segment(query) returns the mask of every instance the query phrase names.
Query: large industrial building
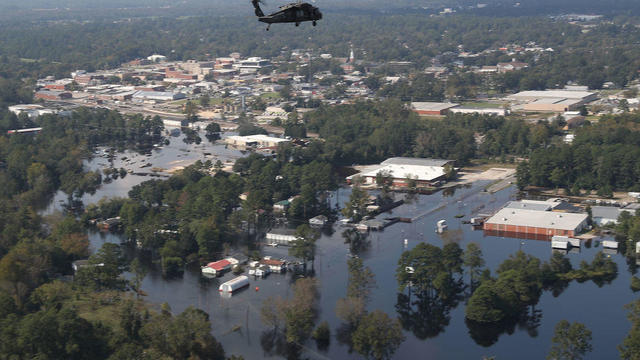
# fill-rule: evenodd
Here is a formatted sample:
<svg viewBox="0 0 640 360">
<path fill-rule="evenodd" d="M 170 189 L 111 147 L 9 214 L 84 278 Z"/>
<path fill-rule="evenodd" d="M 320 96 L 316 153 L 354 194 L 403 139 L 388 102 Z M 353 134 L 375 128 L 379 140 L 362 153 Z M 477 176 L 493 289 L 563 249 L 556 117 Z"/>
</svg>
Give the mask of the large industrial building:
<svg viewBox="0 0 640 360">
<path fill-rule="evenodd" d="M 491 235 L 515 237 L 522 237 L 530 239 L 547 240 L 556 235 L 565 236 L 574 236 L 579 233 L 588 226 L 587 221 L 588 215 L 584 213 L 570 213 L 545 210 L 545 207 L 538 204 L 529 204 L 529 208 L 515 206 L 511 203 L 512 206 L 507 206 L 485 221 L 483 229 Z"/>
<path fill-rule="evenodd" d="M 565 90 L 546 90 L 544 91 L 525 91 L 509 96 L 507 99 L 521 104 L 513 108 L 525 111 L 534 112 L 564 112 L 578 109 L 579 107 L 597 99 L 597 94 L 587 91 Z"/>
<path fill-rule="evenodd" d="M 408 185 L 409 179 L 414 180 L 417 186 L 429 186 L 434 185 L 445 178 L 445 166 L 454 164 L 452 160 L 413 158 L 397 157 L 388 159 L 378 165 L 372 166 L 366 169 L 361 173 L 347 177 L 347 181 L 350 182 L 356 177 L 361 177 L 365 184 L 375 184 L 377 175 L 380 173 L 390 175 L 393 180 L 393 186 L 404 187 Z"/>
<path fill-rule="evenodd" d="M 502 108 L 470 108 L 456 107 L 448 110 L 449 113 L 458 114 L 477 114 L 486 115 L 505 116 L 509 114 L 509 110 Z"/>
<path fill-rule="evenodd" d="M 450 103 L 428 102 L 411 102 L 411 110 L 415 112 L 421 116 L 439 116 L 446 115 L 449 109 L 454 108 L 460 104 Z"/>
<path fill-rule="evenodd" d="M 235 146 L 244 147 L 276 147 L 280 144 L 290 142 L 290 140 L 281 138 L 272 137 L 265 135 L 250 135 L 248 136 L 230 136 L 225 139 L 225 143 Z"/>
</svg>

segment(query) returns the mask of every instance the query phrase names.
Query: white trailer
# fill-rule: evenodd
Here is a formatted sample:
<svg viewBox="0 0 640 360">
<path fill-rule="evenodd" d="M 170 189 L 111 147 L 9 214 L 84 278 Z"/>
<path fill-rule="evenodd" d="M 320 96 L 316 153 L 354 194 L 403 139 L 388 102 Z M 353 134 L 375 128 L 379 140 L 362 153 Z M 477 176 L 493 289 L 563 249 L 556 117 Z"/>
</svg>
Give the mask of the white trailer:
<svg viewBox="0 0 640 360">
<path fill-rule="evenodd" d="M 602 245 L 604 248 L 613 249 L 618 249 L 618 242 L 613 240 L 604 240 L 603 242 L 602 240 Z"/>
<path fill-rule="evenodd" d="M 568 241 L 556 240 L 552 240 L 552 244 L 551 245 L 553 249 L 558 249 L 567 250 L 569 247 L 569 243 Z"/>
<path fill-rule="evenodd" d="M 297 237 L 294 235 L 290 235 L 271 233 L 267 233 L 266 236 L 266 240 L 271 244 L 275 244 L 288 245 L 292 242 L 297 240 Z"/>
<path fill-rule="evenodd" d="M 219 290 L 221 292 L 231 293 L 247 286 L 249 286 L 249 279 L 248 277 L 243 275 L 226 282 L 220 285 Z"/>
<path fill-rule="evenodd" d="M 439 233 L 443 233 L 448 227 L 446 220 L 442 219 L 443 220 L 439 220 L 436 225 L 436 232 Z"/>
<path fill-rule="evenodd" d="M 568 242 L 571 247 L 575 247 L 579 248 L 581 247 L 581 243 L 580 239 L 572 238 L 570 237 L 556 235 L 552 237 L 552 241 L 564 241 Z"/>
</svg>

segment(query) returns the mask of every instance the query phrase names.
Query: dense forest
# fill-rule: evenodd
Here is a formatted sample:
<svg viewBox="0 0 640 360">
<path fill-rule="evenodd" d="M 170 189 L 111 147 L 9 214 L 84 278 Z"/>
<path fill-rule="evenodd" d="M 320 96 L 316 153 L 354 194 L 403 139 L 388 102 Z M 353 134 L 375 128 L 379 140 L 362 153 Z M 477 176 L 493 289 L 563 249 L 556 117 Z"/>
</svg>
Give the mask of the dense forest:
<svg viewBox="0 0 640 360">
<path fill-rule="evenodd" d="M 583 190 L 598 190 L 601 195 L 612 195 L 612 190 L 623 190 L 636 191 L 640 190 L 640 157 L 638 137 L 638 124 L 640 120 L 640 116 L 634 112 L 625 114 L 602 117 L 599 122 L 585 126 L 577 130 L 575 140 L 571 145 L 552 145 L 546 148 L 534 150 L 529 156 L 529 160 L 520 164 L 518 168 L 518 183 L 521 188 L 529 185 L 560 188 L 564 188 L 577 195 Z"/>
<path fill-rule="evenodd" d="M 329 107 L 321 106 L 315 111 L 305 115 L 304 122 L 309 131 L 318 133 L 325 141 L 322 145 L 325 158 L 334 165 L 367 164 L 379 162 L 391 156 L 408 156 L 445 158 L 455 160 L 461 165 L 477 158 L 502 158 L 508 155 L 526 155 L 532 150 L 546 146 L 559 131 L 559 123 L 529 124 L 522 120 L 482 115 L 466 115 L 452 114 L 442 119 L 425 119 L 408 110 L 403 102 L 395 100 L 376 102 L 359 102 L 355 104 Z"/>
<path fill-rule="evenodd" d="M 88 259 L 87 265 L 77 270 L 75 278 L 70 282 L 68 275 L 73 273 L 71 262 L 89 257 L 89 245 L 85 226 L 71 214 L 50 216 L 45 220 L 36 211 L 59 187 L 71 196 L 94 190 L 103 180 L 99 172 L 86 172 L 82 163 L 98 143 L 116 146 L 144 146 L 158 135 L 158 121 L 134 117 L 125 120 L 119 113 L 99 110 L 95 111 L 84 109 L 69 117 L 46 115 L 33 121 L 44 128 L 39 135 L 13 136 L 4 133 L 0 138 L 2 191 L 0 199 L 0 358 L 124 359 L 143 358 L 181 358 L 225 359 L 224 349 L 210 333 L 211 325 L 207 314 L 192 307 L 175 316 L 167 305 L 159 313 L 133 295 L 139 291 L 139 281 L 144 275 L 139 263 L 127 263 L 118 245 L 107 244 Z M 5 113 L 2 118 L 4 127 L 22 126 L 30 119 Z M 136 275 L 132 281 L 124 280 L 123 273 L 127 269 Z"/>
</svg>

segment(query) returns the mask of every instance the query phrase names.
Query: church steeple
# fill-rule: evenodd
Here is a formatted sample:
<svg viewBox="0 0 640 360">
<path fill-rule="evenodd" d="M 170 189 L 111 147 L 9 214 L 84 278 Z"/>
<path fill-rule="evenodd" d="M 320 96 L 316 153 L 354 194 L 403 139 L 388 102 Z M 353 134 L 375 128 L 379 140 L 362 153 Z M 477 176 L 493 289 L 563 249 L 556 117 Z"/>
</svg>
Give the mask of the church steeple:
<svg viewBox="0 0 640 360">
<path fill-rule="evenodd" d="M 350 46 L 350 48 L 349 63 L 352 64 L 355 62 L 355 57 L 352 43 Z"/>
</svg>

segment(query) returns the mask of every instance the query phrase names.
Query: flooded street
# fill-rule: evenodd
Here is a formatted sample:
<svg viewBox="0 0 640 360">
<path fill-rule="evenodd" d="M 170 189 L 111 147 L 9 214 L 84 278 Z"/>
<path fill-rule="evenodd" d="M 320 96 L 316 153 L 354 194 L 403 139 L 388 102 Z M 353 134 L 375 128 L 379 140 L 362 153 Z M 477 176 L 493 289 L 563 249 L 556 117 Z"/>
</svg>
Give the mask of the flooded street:
<svg viewBox="0 0 640 360">
<path fill-rule="evenodd" d="M 448 313 L 437 312 L 413 315 L 425 319 L 440 319 L 435 327 L 421 338 L 405 330 L 406 339 L 394 356 L 399 359 L 480 359 L 484 356 L 495 356 L 500 359 L 542 359 L 549 351 L 554 326 L 562 319 L 583 322 L 593 333 L 593 351 L 587 358 L 601 359 L 618 357 L 617 347 L 630 328 L 623 306 L 632 301 L 633 295 L 629 287 L 631 277 L 623 255 L 613 253 L 612 258 L 618 265 L 619 274 L 614 281 L 599 288 L 591 281 L 583 283 L 572 282 L 557 298 L 548 291 L 544 292 L 536 309 L 540 311 L 539 325 L 523 329 L 516 327 L 513 333 L 492 334 L 491 329 L 482 329 L 471 334 L 464 317 L 464 300 Z M 483 191 L 490 181 L 476 181 L 470 186 L 430 195 L 417 195 L 390 213 L 379 214 L 378 219 L 394 216 L 414 218 L 413 223 L 397 223 L 382 231 L 369 233 L 370 247 L 359 256 L 375 274 L 377 285 L 369 305 L 370 310 L 381 309 L 394 318 L 399 316 L 396 309 L 398 285 L 395 276 L 398 259 L 402 253 L 423 241 L 440 247 L 446 242 L 456 242 L 464 249 L 471 240 L 480 244 L 487 267 L 494 273 L 500 263 L 520 249 L 545 261 L 552 255 L 550 243 L 545 241 L 525 240 L 488 236 L 462 222 L 479 213 L 490 214 L 502 207 L 507 201 L 515 199 L 516 189 L 512 186 L 493 194 Z M 227 354 L 241 355 L 248 359 L 280 357 L 279 351 L 270 341 L 260 320 L 260 306 L 268 296 L 290 296 L 293 279 L 291 274 L 272 274 L 264 279 L 251 279 L 250 286 L 231 297 L 223 297 L 218 291 L 219 284 L 235 277 L 229 273 L 218 279 L 202 278 L 199 267 L 194 264 L 178 279 L 164 279 L 156 265 L 141 284 L 148 301 L 157 305 L 167 302 L 176 314 L 192 305 L 210 313 L 214 336 L 223 344 Z M 301 357 L 315 359 L 355 359 L 361 357 L 336 340 L 336 330 L 341 324 L 334 311 L 337 300 L 346 295 L 348 247 L 341 235 L 343 228 L 335 224 L 332 231 L 325 231 L 317 243 L 317 252 L 314 266 L 320 293 L 318 322 L 328 320 L 332 333 L 331 344 L 326 351 L 319 351 L 313 341 L 307 341 Z M 216 160 L 224 161 L 242 156 L 241 152 L 202 140 L 202 145 L 186 145 L 180 138 L 171 138 L 171 144 L 145 158 L 156 167 L 168 168 L 180 165 L 175 161 Z M 93 195 L 84 195 L 85 206 L 104 197 L 125 196 L 131 187 L 151 178 L 129 174 L 125 177 L 104 185 Z M 567 255 L 575 269 L 583 259 L 589 262 L 600 249 L 594 240 L 591 248 L 582 247 L 581 252 Z M 120 235 L 91 232 L 90 237 L 92 251 L 98 250 L 104 242 L 120 242 Z M 441 235 L 435 233 L 435 223 L 442 218 L 448 222 L 450 229 Z M 331 198 L 341 204 L 348 199 L 349 189 L 342 188 Z M 287 247 L 267 248 L 266 253 L 274 256 L 287 255 Z M 46 212 L 54 211 L 67 196 L 60 192 Z M 126 167 L 118 160 L 124 156 L 138 160 L 142 155 L 118 154 L 115 167 Z M 100 168 L 106 161 L 103 157 L 88 162 L 91 168 Z M 204 156 L 205 151 L 215 156 Z"/>
</svg>

